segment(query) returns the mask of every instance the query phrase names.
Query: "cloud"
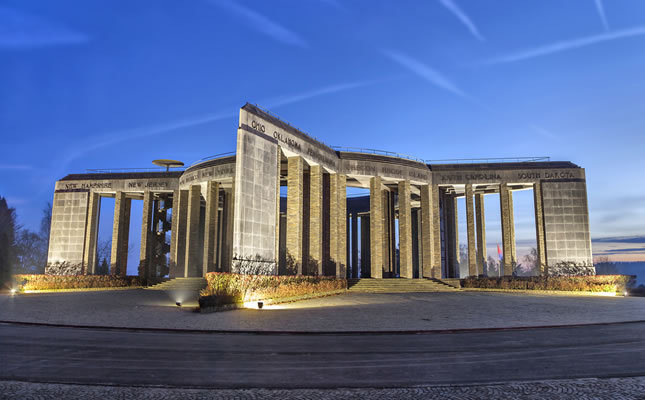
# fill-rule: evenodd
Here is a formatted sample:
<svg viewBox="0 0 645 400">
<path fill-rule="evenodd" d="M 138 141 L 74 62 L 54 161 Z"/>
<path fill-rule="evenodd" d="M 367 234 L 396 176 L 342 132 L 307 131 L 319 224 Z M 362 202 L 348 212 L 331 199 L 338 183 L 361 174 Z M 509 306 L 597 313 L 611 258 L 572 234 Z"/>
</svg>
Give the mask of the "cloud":
<svg viewBox="0 0 645 400">
<path fill-rule="evenodd" d="M 603 0 L 595 0 L 595 5 L 602 23 L 605 30 L 605 31 L 609 31 L 610 30 L 606 16 L 604 11 Z"/>
<path fill-rule="evenodd" d="M 529 125 L 529 128 L 539 135 L 549 139 L 558 139 L 559 137 L 555 134 L 544 128 L 540 127 L 536 125 Z"/>
<path fill-rule="evenodd" d="M 247 20 L 248 24 L 246 26 L 268 36 L 277 41 L 289 45 L 306 48 L 307 44 L 299 35 L 291 31 L 265 16 L 232 0 L 210 0 L 210 4 L 218 5 Z"/>
<path fill-rule="evenodd" d="M 625 38 L 645 35 L 645 26 L 639 26 L 634 28 L 616 31 L 564 41 L 554 43 L 531 49 L 525 50 L 507 55 L 493 58 L 483 62 L 483 64 L 495 64 L 515 62 L 538 57 L 545 56 L 595 44 Z"/>
<path fill-rule="evenodd" d="M 592 238 L 592 243 L 641 243 L 645 244 L 645 236 L 640 235 L 638 236 L 624 236 L 610 237 L 596 238 Z"/>
<path fill-rule="evenodd" d="M 477 28 L 466 13 L 452 0 L 438 0 L 441 5 L 442 5 L 456 17 L 457 17 L 464 26 L 466 26 L 473 36 L 477 39 L 481 41 L 485 41 L 485 38 L 482 36 Z"/>
<path fill-rule="evenodd" d="M 60 171 L 64 171 L 71 162 L 92 151 L 136 138 L 153 136 L 177 130 L 206 124 L 229 118 L 233 118 L 239 115 L 239 110 L 216 113 L 206 114 L 169 122 L 142 127 L 110 132 L 98 136 L 92 135 L 88 141 L 74 148 L 66 150 L 66 157 L 62 160 Z M 373 84 L 379 82 L 375 80 L 336 84 L 302 93 L 279 97 L 259 103 L 269 109 L 291 104 L 317 97 Z"/>
<path fill-rule="evenodd" d="M 350 83 L 342 83 L 328 86 L 318 89 L 303 93 L 279 97 L 267 101 L 265 105 L 268 108 L 274 108 L 298 102 L 323 95 L 330 94 L 352 89 L 373 84 L 379 81 L 362 81 Z"/>
<path fill-rule="evenodd" d="M 437 71 L 417 60 L 398 52 L 390 50 L 382 50 L 383 54 L 395 62 L 439 88 L 461 97 L 472 99 L 469 95 L 465 93 L 449 80 Z"/>
<path fill-rule="evenodd" d="M 13 9 L 5 7 L 0 7 L 0 50 L 25 50 L 42 47 L 83 44 L 89 42 L 90 38 L 85 34 L 75 31 L 61 23 Z"/>
</svg>

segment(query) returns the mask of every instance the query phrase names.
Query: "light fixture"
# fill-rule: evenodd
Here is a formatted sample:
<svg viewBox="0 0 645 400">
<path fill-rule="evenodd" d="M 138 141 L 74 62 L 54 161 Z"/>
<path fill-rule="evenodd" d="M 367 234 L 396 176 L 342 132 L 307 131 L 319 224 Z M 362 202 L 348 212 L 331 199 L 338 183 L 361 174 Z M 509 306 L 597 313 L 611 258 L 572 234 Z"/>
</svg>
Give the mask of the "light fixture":
<svg viewBox="0 0 645 400">
<path fill-rule="evenodd" d="M 258 309 L 262 309 L 263 307 L 263 303 L 262 301 L 258 301 L 257 303 Z"/>
<path fill-rule="evenodd" d="M 628 297 L 628 291 L 624 291 L 623 295 L 624 293 L 624 297 Z"/>
<path fill-rule="evenodd" d="M 16 289 L 14 288 L 13 287 L 10 291 L 11 295 L 15 295 L 16 293 Z"/>
<path fill-rule="evenodd" d="M 181 307 L 181 303 L 182 302 L 178 301 L 174 304 L 176 304 L 176 306 Z"/>
</svg>

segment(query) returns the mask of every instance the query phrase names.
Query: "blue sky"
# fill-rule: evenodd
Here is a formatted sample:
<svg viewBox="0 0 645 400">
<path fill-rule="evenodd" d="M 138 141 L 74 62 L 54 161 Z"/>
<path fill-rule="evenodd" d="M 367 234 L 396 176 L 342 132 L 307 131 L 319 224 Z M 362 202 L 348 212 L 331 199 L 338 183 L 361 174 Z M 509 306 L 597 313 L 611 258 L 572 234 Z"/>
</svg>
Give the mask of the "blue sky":
<svg viewBox="0 0 645 400">
<path fill-rule="evenodd" d="M 21 224 L 36 230 L 44 203 L 51 201 L 55 179 L 89 168 L 148 167 L 154 158 L 174 158 L 190 163 L 205 156 L 234 150 L 238 110 L 247 100 L 266 108 L 330 145 L 370 147 L 411 154 L 424 159 L 529 156 L 549 156 L 554 160 L 569 160 L 586 168 L 593 237 L 645 235 L 645 190 L 642 183 L 645 122 L 645 2 L 638 0 L 438 0 L 412 1 L 323 0 L 57 1 L 0 1 L 0 192 L 17 210 Z M 532 237 L 531 201 L 517 200 L 518 241 Z"/>
</svg>

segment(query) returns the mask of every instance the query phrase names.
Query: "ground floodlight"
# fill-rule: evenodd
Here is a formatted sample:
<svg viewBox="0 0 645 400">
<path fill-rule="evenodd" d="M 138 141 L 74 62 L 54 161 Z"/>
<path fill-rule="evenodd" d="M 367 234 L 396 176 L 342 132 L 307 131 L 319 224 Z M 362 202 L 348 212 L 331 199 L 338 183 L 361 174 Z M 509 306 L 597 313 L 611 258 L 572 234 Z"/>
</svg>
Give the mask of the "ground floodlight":
<svg viewBox="0 0 645 400">
<path fill-rule="evenodd" d="M 11 295 L 15 295 L 16 293 L 16 289 L 14 288 L 13 287 L 10 291 Z"/>
<path fill-rule="evenodd" d="M 628 291 L 624 291 L 623 295 L 624 293 L 624 297 L 628 297 Z"/>
<path fill-rule="evenodd" d="M 178 301 L 174 304 L 176 304 L 176 306 L 181 307 L 181 303 L 182 302 Z"/>
<path fill-rule="evenodd" d="M 262 301 L 258 301 L 257 303 L 258 309 L 262 309 L 263 307 L 263 303 Z"/>
</svg>

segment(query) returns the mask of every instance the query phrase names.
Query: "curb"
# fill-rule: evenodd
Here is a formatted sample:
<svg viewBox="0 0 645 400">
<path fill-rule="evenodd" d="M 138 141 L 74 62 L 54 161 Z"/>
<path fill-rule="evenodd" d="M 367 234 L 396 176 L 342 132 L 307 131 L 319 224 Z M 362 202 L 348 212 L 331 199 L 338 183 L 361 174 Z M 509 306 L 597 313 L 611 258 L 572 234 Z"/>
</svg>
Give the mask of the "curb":
<svg viewBox="0 0 645 400">
<path fill-rule="evenodd" d="M 88 288 L 81 288 L 59 289 L 31 290 L 27 290 L 21 291 L 16 293 L 16 295 L 25 295 L 47 293 L 59 293 L 82 292 L 105 291 L 123 290 L 140 289 L 147 288 L 144 286 L 128 286 L 126 287 L 110 287 Z"/>
<path fill-rule="evenodd" d="M 578 324 L 562 325 L 524 326 L 516 327 L 480 328 L 469 328 L 426 330 L 382 331 L 280 331 L 236 330 L 209 330 L 166 328 L 132 327 L 114 327 L 106 326 L 74 325 L 32 322 L 10 321 L 0 320 L 0 324 L 24 326 L 36 326 L 60 328 L 70 328 L 115 331 L 138 332 L 174 333 L 197 334 L 229 334 L 266 335 L 291 335 L 314 336 L 320 335 L 331 336 L 353 336 L 368 335 L 372 336 L 383 335 L 415 335 L 438 334 L 468 333 L 506 331 L 514 331 L 538 329 L 581 328 L 593 326 L 608 326 L 617 325 L 640 324 L 645 323 L 645 320 Z"/>
<path fill-rule="evenodd" d="M 509 293 L 543 295 L 577 296 L 607 297 L 625 297 L 622 293 L 614 292 L 601 292 L 579 291 L 569 291 L 547 290 L 510 289 L 482 288 L 463 288 L 462 286 L 461 291 L 468 292 L 486 292 Z"/>
</svg>

